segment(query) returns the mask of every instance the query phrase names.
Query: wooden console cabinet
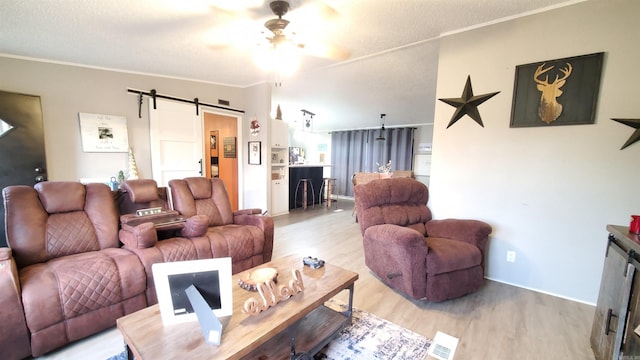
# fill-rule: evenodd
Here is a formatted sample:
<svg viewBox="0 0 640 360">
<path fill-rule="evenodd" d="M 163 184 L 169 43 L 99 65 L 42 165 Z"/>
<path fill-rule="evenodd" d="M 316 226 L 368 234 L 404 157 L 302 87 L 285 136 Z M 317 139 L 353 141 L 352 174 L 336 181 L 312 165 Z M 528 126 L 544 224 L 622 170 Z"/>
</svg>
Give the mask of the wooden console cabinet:
<svg viewBox="0 0 640 360">
<path fill-rule="evenodd" d="M 640 354 L 640 272 L 636 271 L 640 266 L 640 236 L 629 233 L 628 228 L 624 226 L 608 225 L 609 237 L 599 294 L 591 334 L 591 344 L 596 360 L 637 358 Z M 638 327 L 638 333 L 633 331 Z"/>
</svg>

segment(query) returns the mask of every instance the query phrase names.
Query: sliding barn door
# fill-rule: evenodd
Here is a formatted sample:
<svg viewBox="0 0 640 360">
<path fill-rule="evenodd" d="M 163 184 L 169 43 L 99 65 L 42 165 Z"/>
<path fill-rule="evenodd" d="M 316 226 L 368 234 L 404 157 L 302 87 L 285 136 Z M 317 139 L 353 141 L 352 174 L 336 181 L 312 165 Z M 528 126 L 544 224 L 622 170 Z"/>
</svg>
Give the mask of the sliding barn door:
<svg viewBox="0 0 640 360">
<path fill-rule="evenodd" d="M 167 186 L 169 179 L 181 179 L 187 177 L 202 176 L 202 158 L 203 150 L 202 121 L 199 115 L 196 115 L 196 109 L 194 105 L 171 101 L 156 99 L 156 110 L 153 109 L 153 102 L 149 100 L 150 144 L 153 179 L 161 186 Z"/>
</svg>

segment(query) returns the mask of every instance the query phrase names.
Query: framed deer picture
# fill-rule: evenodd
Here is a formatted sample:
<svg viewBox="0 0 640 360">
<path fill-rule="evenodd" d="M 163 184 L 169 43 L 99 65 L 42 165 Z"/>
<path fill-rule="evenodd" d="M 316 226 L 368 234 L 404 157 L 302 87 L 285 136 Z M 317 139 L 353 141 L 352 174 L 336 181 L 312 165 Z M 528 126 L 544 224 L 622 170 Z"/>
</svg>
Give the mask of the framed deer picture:
<svg viewBox="0 0 640 360">
<path fill-rule="evenodd" d="M 591 124 L 595 123 L 595 115 L 604 54 L 601 52 L 592 54 L 521 65 L 516 66 L 510 128 L 526 127 Z"/>
</svg>

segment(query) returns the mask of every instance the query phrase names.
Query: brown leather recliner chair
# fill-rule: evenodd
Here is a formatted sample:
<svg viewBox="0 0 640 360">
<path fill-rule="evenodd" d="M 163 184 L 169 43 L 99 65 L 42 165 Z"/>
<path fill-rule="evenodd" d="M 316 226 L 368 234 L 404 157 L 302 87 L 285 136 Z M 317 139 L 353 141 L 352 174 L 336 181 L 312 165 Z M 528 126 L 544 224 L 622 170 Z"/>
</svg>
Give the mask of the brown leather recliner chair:
<svg viewBox="0 0 640 360">
<path fill-rule="evenodd" d="M 232 273 L 236 273 L 270 261 L 272 256 L 274 228 L 272 217 L 261 216 L 261 209 L 248 209 L 233 211 L 224 182 L 217 178 L 211 179 L 200 177 L 191 177 L 183 179 L 176 179 L 169 181 L 174 209 L 184 216 L 189 217 L 196 215 L 206 215 L 208 219 L 208 227 L 206 235 L 210 240 L 213 257 L 232 257 Z"/>
<path fill-rule="evenodd" d="M 7 358 L 21 358 L 29 355 L 38 356 L 64 345 L 115 325 L 118 318 L 147 306 L 145 297 L 146 281 L 144 269 L 136 255 L 119 247 L 118 230 L 118 215 L 109 187 L 103 184 L 83 184 L 76 182 L 43 182 L 33 186 L 9 186 L 3 190 L 7 241 L 11 250 L 4 248 L 0 264 L 0 295 L 11 299 L 12 307 L 1 311 L 23 312 L 22 316 L 2 317 L 0 324 L 0 347 Z"/>
<path fill-rule="evenodd" d="M 114 193 L 120 213 L 121 227 L 119 234 L 125 249 L 132 251 L 138 256 L 145 269 L 147 277 L 147 288 L 146 293 L 148 306 L 158 303 L 153 276 L 152 267 L 154 263 L 205 259 L 209 259 L 213 257 L 209 240 L 205 235 L 208 226 L 207 217 L 203 215 L 197 215 L 187 218 L 168 208 L 166 188 L 158 188 L 155 180 L 149 179 L 136 179 L 123 182 L 120 189 Z M 160 213 L 138 216 L 135 211 L 142 209 L 157 208 L 162 208 Z"/>
<path fill-rule="evenodd" d="M 372 181 L 355 187 L 355 203 L 364 244 L 365 263 L 380 279 L 393 288 L 414 298 L 437 302 L 459 297 L 478 290 L 484 283 L 484 256 L 489 234 L 493 231 L 490 226 L 482 221 L 453 219 L 433 220 L 431 212 L 427 205 L 429 192 L 426 186 L 418 181 L 408 178 L 392 178 Z"/>
</svg>

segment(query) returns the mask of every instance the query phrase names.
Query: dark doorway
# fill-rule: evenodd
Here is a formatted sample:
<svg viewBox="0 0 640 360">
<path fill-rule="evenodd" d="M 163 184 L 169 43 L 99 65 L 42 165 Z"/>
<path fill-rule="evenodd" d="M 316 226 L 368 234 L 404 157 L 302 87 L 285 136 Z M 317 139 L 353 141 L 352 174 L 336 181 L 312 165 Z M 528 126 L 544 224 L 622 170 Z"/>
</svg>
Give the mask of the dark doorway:
<svg viewBox="0 0 640 360">
<path fill-rule="evenodd" d="M 0 91 L 0 190 L 10 185 L 25 185 L 32 186 L 37 182 L 46 180 L 44 137 L 42 114 L 40 97 L 36 96 Z M 5 218 L 4 201 L 0 205 L 0 223 L 1 227 L 0 240 L 0 247 L 6 246 Z"/>
</svg>

